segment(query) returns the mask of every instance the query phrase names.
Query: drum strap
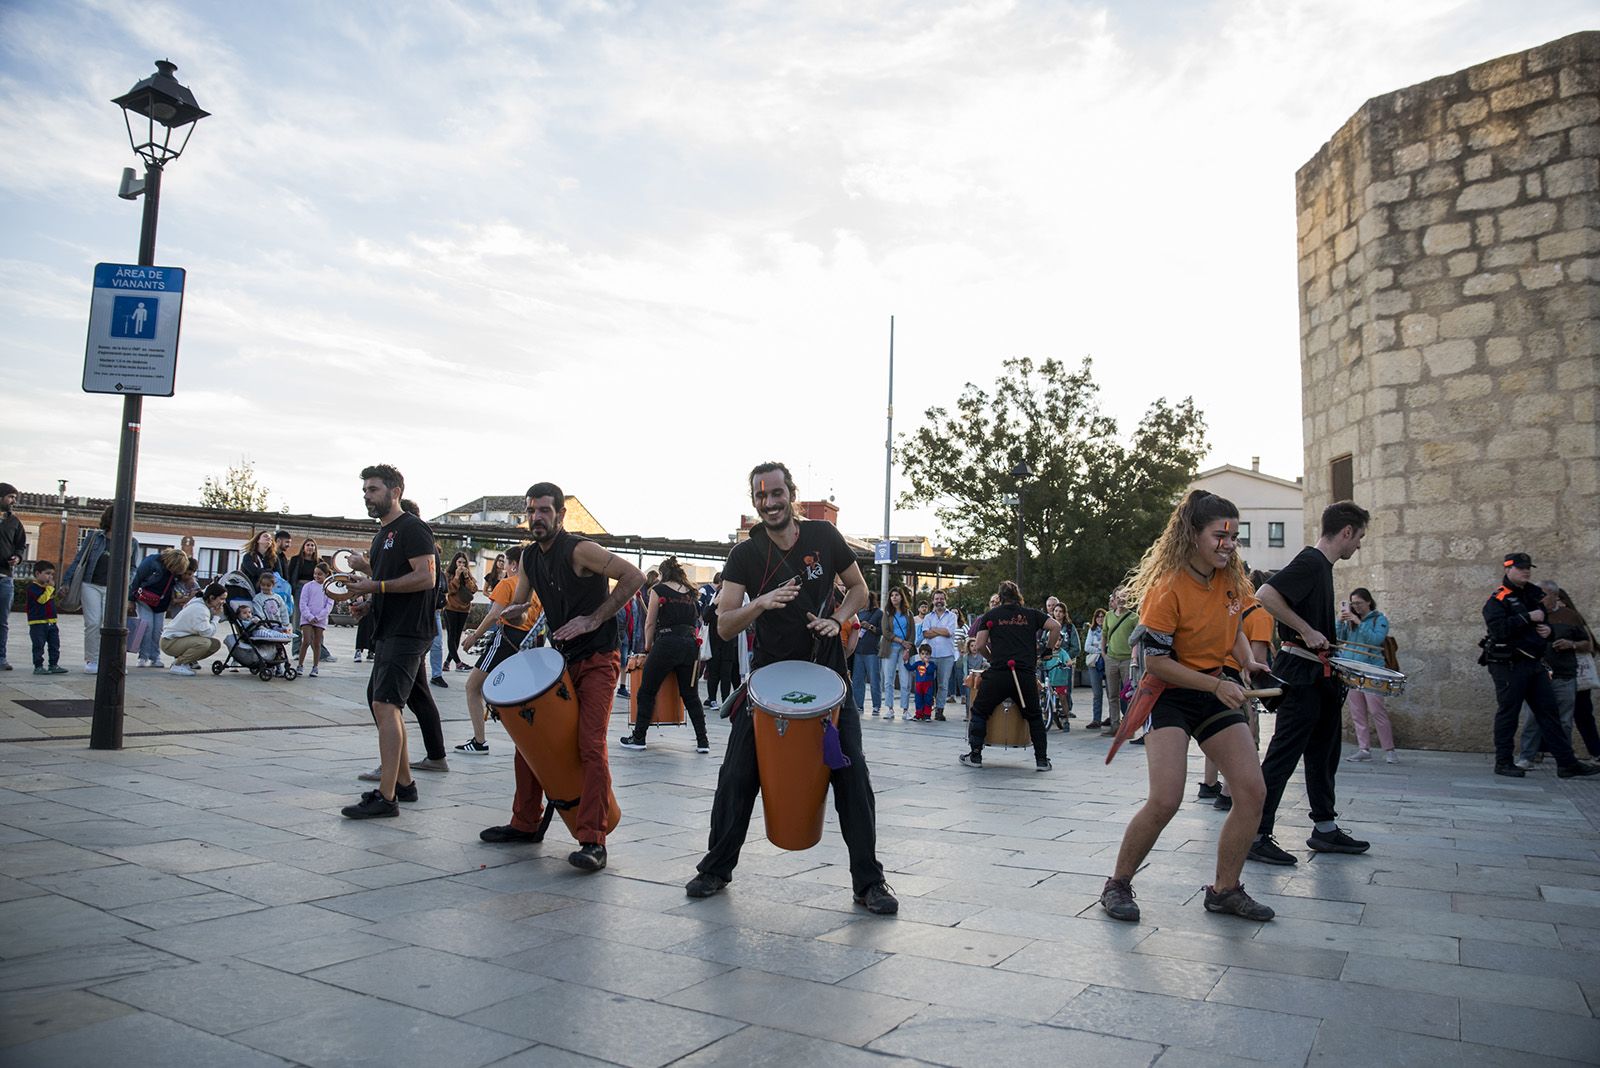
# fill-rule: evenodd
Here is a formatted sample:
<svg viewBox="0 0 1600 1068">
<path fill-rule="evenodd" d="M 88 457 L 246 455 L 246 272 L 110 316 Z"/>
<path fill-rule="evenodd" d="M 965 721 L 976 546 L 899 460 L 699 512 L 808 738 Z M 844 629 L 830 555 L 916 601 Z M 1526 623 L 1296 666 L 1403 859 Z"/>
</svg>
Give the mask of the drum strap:
<svg viewBox="0 0 1600 1068">
<path fill-rule="evenodd" d="M 537 833 L 541 839 L 549 827 L 552 821 L 558 806 L 555 802 L 548 799 L 538 829 Z"/>
</svg>

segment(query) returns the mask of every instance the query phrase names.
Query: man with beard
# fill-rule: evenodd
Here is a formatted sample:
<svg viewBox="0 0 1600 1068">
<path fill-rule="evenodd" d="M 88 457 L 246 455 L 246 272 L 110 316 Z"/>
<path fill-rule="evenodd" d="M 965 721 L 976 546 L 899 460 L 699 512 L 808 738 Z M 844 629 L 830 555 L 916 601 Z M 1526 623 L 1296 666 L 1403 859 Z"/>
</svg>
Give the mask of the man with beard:
<svg viewBox="0 0 1600 1068">
<path fill-rule="evenodd" d="M 343 815 L 354 820 L 398 816 L 398 801 L 416 801 L 418 792 L 410 774 L 402 708 L 421 688 L 421 698 L 431 705 L 423 663 L 436 630 L 433 610 L 436 558 L 432 532 L 424 521 L 402 509 L 403 475 L 391 465 L 379 464 L 362 470 L 363 495 L 368 514 L 381 523 L 368 555 L 352 555 L 351 569 L 369 576 L 349 583 L 352 594 L 371 596 L 368 612 L 373 618 L 375 647 L 367 695 L 379 733 L 380 777 L 378 789 L 364 793 L 359 803 L 341 809 Z"/>
<path fill-rule="evenodd" d="M 512 605 L 525 604 L 536 593 L 551 632 L 551 644 L 564 658 L 578 701 L 578 746 L 582 777 L 576 832 L 580 848 L 567 857 L 570 864 L 586 872 L 600 871 L 607 865 L 606 830 L 610 777 L 605 737 L 620 668 L 616 614 L 643 587 L 644 574 L 588 538 L 564 530 L 565 500 L 562 490 L 551 482 L 532 484 L 525 495 L 532 544 L 524 547 Z M 519 751 L 514 758 L 516 785 L 511 824 L 480 831 L 480 839 L 490 842 L 540 842 L 543 787 Z"/>
<path fill-rule="evenodd" d="M 846 673 L 846 653 L 839 639 L 841 626 L 867 604 L 867 587 L 853 553 L 832 523 L 800 520 L 793 514 L 794 482 L 785 464 L 770 462 L 755 467 L 748 478 L 751 497 L 761 521 L 744 542 L 734 548 L 723 571 L 723 585 L 717 601 L 717 624 L 723 639 L 732 639 L 752 626 L 756 635 L 751 672 L 776 661 L 815 661 L 843 677 Z M 875 854 L 875 800 L 862 748 L 860 720 L 847 686 L 837 723 L 840 745 L 849 765 L 832 772 L 830 777 L 842 834 L 848 849 L 855 902 L 878 914 L 896 914 L 898 905 Z M 685 890 L 689 897 L 702 898 L 716 894 L 731 881 L 747 832 L 760 782 L 748 699 L 732 714 L 730 735 L 713 804 L 708 851 Z M 843 580 L 844 596 L 835 595 L 835 579 Z"/>
</svg>

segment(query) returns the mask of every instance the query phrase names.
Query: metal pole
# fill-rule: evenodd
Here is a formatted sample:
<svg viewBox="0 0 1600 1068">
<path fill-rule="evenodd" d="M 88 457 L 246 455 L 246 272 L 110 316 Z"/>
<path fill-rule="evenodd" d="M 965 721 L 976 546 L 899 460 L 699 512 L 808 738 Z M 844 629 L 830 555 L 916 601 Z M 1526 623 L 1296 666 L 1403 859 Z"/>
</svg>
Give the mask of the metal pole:
<svg viewBox="0 0 1600 1068">
<path fill-rule="evenodd" d="M 1016 584 L 1020 590 L 1023 584 L 1024 532 L 1023 499 L 1023 482 L 1019 479 L 1017 487 L 1017 547 L 1015 577 Z"/>
<path fill-rule="evenodd" d="M 893 439 L 894 353 L 894 316 L 890 315 L 887 413 L 883 539 L 887 543 L 890 538 L 891 514 L 891 490 Z M 881 567 L 879 603 L 887 621 L 889 606 L 890 564 L 886 561 Z"/>
<path fill-rule="evenodd" d="M 58 480 L 58 488 L 60 507 L 60 532 L 58 552 L 56 562 L 59 576 L 67 566 L 65 555 L 66 526 L 68 518 L 68 513 L 66 503 L 66 492 L 67 480 Z"/>
<path fill-rule="evenodd" d="M 122 749 L 127 635 L 126 614 L 139 440 L 142 417 L 142 395 L 132 394 L 124 397 L 110 552 L 90 743 L 92 749 Z M 153 266 L 162 168 L 147 161 L 143 194 L 144 198 L 138 264 Z"/>
</svg>

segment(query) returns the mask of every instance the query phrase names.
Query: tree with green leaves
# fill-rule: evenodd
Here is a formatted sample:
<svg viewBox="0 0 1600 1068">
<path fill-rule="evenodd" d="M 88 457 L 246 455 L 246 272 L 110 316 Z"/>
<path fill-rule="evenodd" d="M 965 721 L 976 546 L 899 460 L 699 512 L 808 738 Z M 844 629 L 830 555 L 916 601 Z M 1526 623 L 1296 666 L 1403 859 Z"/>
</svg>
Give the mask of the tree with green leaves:
<svg viewBox="0 0 1600 1068">
<path fill-rule="evenodd" d="M 952 412 L 941 406 L 929 408 L 916 432 L 899 437 L 898 454 L 910 487 L 901 497 L 902 506 L 932 505 L 958 556 L 991 559 L 958 602 L 980 610 L 1000 580 L 1014 576 L 1017 534 L 1016 481 L 1011 472 L 1024 462 L 1033 472 L 1021 487 L 1024 552 L 1023 591 L 1034 606 L 1053 593 L 1066 602 L 1076 621 L 1101 604 L 1159 534 L 1171 510 L 1192 479 L 1205 450 L 1205 423 L 1191 398 L 1152 401 L 1129 439 L 1120 437 L 1116 421 L 1101 412 L 1088 358 L 1074 371 L 1059 360 L 1007 359 L 992 392 L 968 382 Z"/>
<path fill-rule="evenodd" d="M 258 483 L 253 461 L 242 458 L 239 467 L 229 466 L 222 478 L 206 477 L 201 488 L 200 507 L 255 511 L 268 511 L 269 489 Z M 287 511 L 286 505 L 280 510 Z"/>
</svg>

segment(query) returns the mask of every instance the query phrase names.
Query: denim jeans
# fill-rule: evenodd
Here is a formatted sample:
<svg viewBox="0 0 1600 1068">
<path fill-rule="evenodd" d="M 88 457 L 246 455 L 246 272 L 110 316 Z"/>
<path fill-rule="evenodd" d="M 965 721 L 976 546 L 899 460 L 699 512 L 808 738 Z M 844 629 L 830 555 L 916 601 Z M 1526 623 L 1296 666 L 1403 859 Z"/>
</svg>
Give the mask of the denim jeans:
<svg viewBox="0 0 1600 1068">
<path fill-rule="evenodd" d="M 1560 724 L 1569 741 L 1573 732 L 1576 697 L 1576 678 L 1551 678 L 1551 687 L 1554 693 Z M 1539 753 L 1543 741 L 1540 729 L 1531 712 L 1524 708 L 1521 717 L 1523 729 L 1520 755 L 1523 760 L 1531 762 Z"/>
<path fill-rule="evenodd" d="M 873 699 L 873 709 L 875 713 L 882 710 L 882 687 L 883 683 L 881 658 L 877 656 L 875 646 L 872 652 L 859 651 L 853 656 L 852 673 L 852 691 L 857 710 L 864 710 L 866 706 L 864 700 L 869 680 Z"/>
<path fill-rule="evenodd" d="M 164 612 L 159 612 L 139 602 L 136 606 L 136 612 L 140 627 L 140 639 L 138 649 L 138 658 L 152 662 L 160 661 L 160 640 L 165 620 Z"/>
<path fill-rule="evenodd" d="M 955 662 L 955 656 L 932 658 L 937 672 L 937 680 L 935 692 L 934 709 L 936 713 L 942 714 L 946 701 L 955 694 L 955 690 L 951 688 L 951 679 Z"/>
<path fill-rule="evenodd" d="M 1091 666 L 1088 670 L 1088 678 L 1093 697 L 1091 722 L 1098 724 L 1102 721 L 1102 713 L 1105 689 L 1105 680 L 1102 672 Z"/>
<path fill-rule="evenodd" d="M 59 628 L 55 623 L 30 624 L 29 631 L 33 664 L 36 668 L 46 666 L 45 654 L 48 650 L 48 667 L 58 667 L 60 655 Z"/>
<path fill-rule="evenodd" d="M 435 611 L 435 633 L 429 653 L 429 659 L 432 678 L 437 678 L 443 675 L 443 638 L 442 623 L 439 613 Z"/>
<path fill-rule="evenodd" d="M 883 689 L 887 696 L 887 704 L 892 709 L 894 702 L 894 690 L 895 680 L 898 675 L 901 694 L 901 707 L 903 712 L 910 709 L 913 695 L 911 677 L 905 662 L 898 654 L 882 659 Z"/>
<path fill-rule="evenodd" d="M 8 656 L 9 618 L 11 614 L 15 591 L 13 577 L 8 575 L 0 576 L 0 664 L 9 663 Z"/>
<path fill-rule="evenodd" d="M 99 661 L 106 596 L 106 587 L 95 585 L 85 582 L 81 588 L 81 602 L 83 621 L 84 643 L 84 664 L 95 664 Z"/>
</svg>

